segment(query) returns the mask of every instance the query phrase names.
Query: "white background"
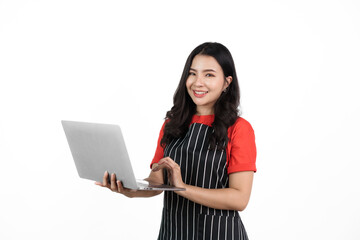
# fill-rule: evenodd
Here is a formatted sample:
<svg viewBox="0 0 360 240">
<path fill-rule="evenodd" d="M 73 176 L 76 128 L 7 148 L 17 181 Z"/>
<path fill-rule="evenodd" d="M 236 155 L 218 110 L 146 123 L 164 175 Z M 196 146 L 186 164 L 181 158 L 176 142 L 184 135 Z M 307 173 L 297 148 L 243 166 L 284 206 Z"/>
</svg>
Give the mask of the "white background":
<svg viewBox="0 0 360 240">
<path fill-rule="evenodd" d="M 218 41 L 230 49 L 235 61 L 241 88 L 243 117 L 251 123 L 255 131 L 258 152 L 257 167 L 250 204 L 241 215 L 250 239 L 360 239 L 360 206 L 359 167 L 360 105 L 359 90 L 360 70 L 360 2 L 355 0 L 255 1 L 123 1 L 64 0 L 37 1 L 0 0 L 0 239 L 150 239 L 156 239 L 160 223 L 163 195 L 148 199 L 129 199 L 96 186 L 92 182 L 78 177 L 60 122 L 61 119 L 121 124 L 136 175 L 145 178 L 149 172 L 149 164 L 153 156 L 159 131 L 166 112 L 172 105 L 172 97 L 179 80 L 186 58 L 193 48 L 206 41 Z"/>
</svg>

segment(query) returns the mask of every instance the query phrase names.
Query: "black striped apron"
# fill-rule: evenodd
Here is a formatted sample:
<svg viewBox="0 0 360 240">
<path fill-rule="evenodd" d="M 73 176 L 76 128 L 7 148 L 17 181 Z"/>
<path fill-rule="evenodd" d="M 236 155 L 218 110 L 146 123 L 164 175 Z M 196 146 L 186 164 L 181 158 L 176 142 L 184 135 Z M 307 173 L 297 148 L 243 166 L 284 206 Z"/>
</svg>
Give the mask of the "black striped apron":
<svg viewBox="0 0 360 240">
<path fill-rule="evenodd" d="M 172 191 L 164 191 L 164 205 L 161 224 L 158 239 L 163 240 L 219 239 L 223 240 L 238 239 L 244 240 L 248 239 L 246 232 L 238 212 L 233 210 L 223 210 L 211 208 L 195 203 L 178 195 Z M 174 140 L 166 146 L 164 153 L 164 157 L 168 156 L 180 165 L 182 177 L 184 183 L 208 189 L 225 188 L 229 187 L 226 163 L 226 152 L 218 150 L 208 150 L 209 143 L 208 140 L 213 130 L 212 127 L 198 123 L 193 123 L 189 128 L 189 130 L 184 138 Z M 164 179 L 165 183 L 168 183 L 167 175 L 165 170 Z"/>
</svg>

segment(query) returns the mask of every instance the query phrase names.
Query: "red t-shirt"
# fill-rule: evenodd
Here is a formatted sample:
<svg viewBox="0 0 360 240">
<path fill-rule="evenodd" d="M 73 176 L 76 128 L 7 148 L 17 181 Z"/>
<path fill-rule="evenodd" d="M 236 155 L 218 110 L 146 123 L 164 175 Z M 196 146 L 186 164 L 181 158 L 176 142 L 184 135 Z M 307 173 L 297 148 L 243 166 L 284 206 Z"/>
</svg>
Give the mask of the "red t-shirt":
<svg viewBox="0 0 360 240">
<path fill-rule="evenodd" d="M 228 128 L 228 135 L 229 141 L 226 148 L 227 170 L 228 174 L 236 172 L 245 171 L 252 171 L 256 172 L 256 150 L 254 130 L 248 121 L 241 117 L 239 117 L 234 124 Z M 164 133 L 164 127 L 166 122 L 164 122 L 159 135 L 158 142 L 155 154 L 150 166 L 154 163 L 156 163 L 164 157 L 164 148 L 159 145 Z M 199 123 L 211 126 L 214 120 L 214 115 L 194 115 L 190 124 L 195 123 Z"/>
</svg>

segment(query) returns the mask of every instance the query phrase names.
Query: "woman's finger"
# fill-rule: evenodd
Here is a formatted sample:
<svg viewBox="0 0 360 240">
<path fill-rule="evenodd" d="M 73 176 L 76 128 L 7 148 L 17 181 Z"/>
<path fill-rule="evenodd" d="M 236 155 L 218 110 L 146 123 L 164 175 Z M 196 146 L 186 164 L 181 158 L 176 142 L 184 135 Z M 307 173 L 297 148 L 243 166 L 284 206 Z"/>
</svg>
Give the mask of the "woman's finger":
<svg viewBox="0 0 360 240">
<path fill-rule="evenodd" d="M 161 166 L 162 165 L 167 164 L 169 167 L 174 168 L 174 169 L 179 167 L 179 165 L 173 160 L 169 157 L 167 157 L 162 159 L 161 159 L 158 164 Z"/>
<path fill-rule="evenodd" d="M 114 173 L 112 173 L 111 176 L 111 180 L 110 189 L 113 191 L 117 191 L 118 188 L 116 182 L 116 177 Z"/>
<path fill-rule="evenodd" d="M 172 166 L 167 163 L 169 162 L 163 162 L 160 164 L 151 171 L 158 171 L 165 168 L 166 169 L 170 170 L 170 171 L 172 170 Z"/>
<path fill-rule="evenodd" d="M 99 186 L 104 187 L 102 183 L 100 182 L 95 182 L 95 184 Z"/>
<path fill-rule="evenodd" d="M 108 173 L 106 170 L 103 177 L 103 183 L 101 184 L 105 187 L 108 187 Z"/>
<path fill-rule="evenodd" d="M 164 158 L 163 158 L 159 160 L 158 165 L 161 165 L 165 162 L 167 162 L 168 157 Z"/>
<path fill-rule="evenodd" d="M 118 192 L 120 193 L 124 193 L 125 191 L 120 180 L 117 180 L 117 184 Z"/>
</svg>

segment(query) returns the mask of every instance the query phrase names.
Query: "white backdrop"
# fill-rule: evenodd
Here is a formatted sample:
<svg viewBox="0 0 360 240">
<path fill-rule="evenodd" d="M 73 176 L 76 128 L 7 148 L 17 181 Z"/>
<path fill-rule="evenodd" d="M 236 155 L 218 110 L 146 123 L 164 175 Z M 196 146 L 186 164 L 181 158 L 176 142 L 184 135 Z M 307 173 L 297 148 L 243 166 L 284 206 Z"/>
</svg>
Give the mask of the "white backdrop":
<svg viewBox="0 0 360 240">
<path fill-rule="evenodd" d="M 250 239 L 359 239 L 360 209 L 359 167 L 360 99 L 358 95 L 360 75 L 360 2 L 355 0 L 255 1 L 152 1 L 102 1 L 86 0 L 40 1 L 0 0 L 0 239 L 150 239 L 155 239 L 159 229 L 163 195 L 148 199 L 129 199 L 96 186 L 92 182 L 78 177 L 60 122 L 61 119 L 121 124 L 137 177 L 146 177 L 149 172 L 149 164 L 153 156 L 159 131 L 166 112 L 172 105 L 172 97 L 179 80 L 186 58 L 192 49 L 206 41 L 218 41 L 229 48 L 235 60 L 241 89 L 243 117 L 251 123 L 255 131 L 258 152 L 257 167 L 250 204 L 241 214 Z"/>
</svg>

